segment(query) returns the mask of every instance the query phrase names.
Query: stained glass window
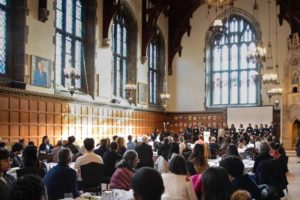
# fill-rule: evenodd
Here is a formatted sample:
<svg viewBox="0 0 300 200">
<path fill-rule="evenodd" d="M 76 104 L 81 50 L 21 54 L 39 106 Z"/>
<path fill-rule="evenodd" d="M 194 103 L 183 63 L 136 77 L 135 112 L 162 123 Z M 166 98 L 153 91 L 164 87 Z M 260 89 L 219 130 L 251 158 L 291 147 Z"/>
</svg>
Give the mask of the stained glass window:
<svg viewBox="0 0 300 200">
<path fill-rule="evenodd" d="M 151 42 L 150 43 L 148 49 L 148 58 L 149 78 L 149 103 L 152 104 L 158 104 L 158 86 L 159 76 L 158 63 L 159 63 L 158 59 L 159 47 L 159 43 L 158 36 L 155 36 Z"/>
<path fill-rule="evenodd" d="M 7 71 L 7 53 L 8 55 L 7 48 L 8 44 L 7 46 L 8 38 L 7 40 L 8 32 L 8 23 L 7 25 L 8 19 L 8 12 L 7 1 L 5 0 L 0 0 L 0 74 L 5 74 Z"/>
<path fill-rule="evenodd" d="M 128 29 L 127 22 L 125 18 L 126 17 L 121 14 L 123 13 L 118 13 L 115 17 L 113 21 L 112 31 L 112 35 L 113 41 L 112 40 L 113 62 L 112 72 L 113 88 L 114 94 L 116 97 L 125 98 L 125 86 L 127 82 L 127 77 L 128 59 L 129 55 L 128 54 Z"/>
<path fill-rule="evenodd" d="M 259 84 L 255 81 L 254 76 L 259 70 L 259 65 L 253 62 L 248 63 L 246 57 L 247 51 L 251 46 L 255 46 L 257 39 L 257 35 L 252 25 L 245 19 L 241 16 L 233 15 L 231 17 L 223 20 L 224 25 L 226 26 L 226 30 L 222 38 L 218 41 L 213 39 L 210 45 L 211 56 L 209 74 L 208 78 L 210 83 L 209 90 L 208 106 L 213 106 L 244 105 L 255 105 L 259 103 Z"/>
<path fill-rule="evenodd" d="M 63 85 L 66 87 L 71 87 L 71 80 L 64 78 L 63 73 L 65 69 L 76 68 L 80 76 L 82 71 L 83 65 L 83 58 L 82 53 L 83 49 L 82 38 L 82 6 L 80 0 L 56 0 L 56 21 L 55 52 L 55 66 L 56 80 L 56 84 Z M 75 82 L 75 88 L 81 88 L 81 79 L 77 79 Z"/>
</svg>

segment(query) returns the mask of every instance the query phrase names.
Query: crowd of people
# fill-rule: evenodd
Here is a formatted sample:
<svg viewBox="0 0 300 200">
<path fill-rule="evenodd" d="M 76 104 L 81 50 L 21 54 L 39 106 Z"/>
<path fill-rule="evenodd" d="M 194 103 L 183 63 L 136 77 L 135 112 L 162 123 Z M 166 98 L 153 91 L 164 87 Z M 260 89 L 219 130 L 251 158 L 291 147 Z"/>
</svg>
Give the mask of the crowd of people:
<svg viewBox="0 0 300 200">
<path fill-rule="evenodd" d="M 83 142 L 83 147 L 76 146 L 76 137 L 70 136 L 67 142 L 59 141 L 54 147 L 50 144 L 47 136 L 43 137 L 42 144 L 37 148 L 33 143 L 25 144 L 24 140 L 14 144 L 9 152 L 4 145 L 0 146 L 0 195 L 2 200 L 15 199 L 51 199 L 63 199 L 65 194 L 71 193 L 74 198 L 78 197 L 84 188 L 82 181 L 82 167 L 90 163 L 97 163 L 104 166 L 103 176 L 107 178 L 110 189 L 133 190 L 134 198 L 144 200 L 154 200 L 158 199 L 173 200 L 188 200 L 201 199 L 205 200 L 254 199 L 279 199 L 284 196 L 284 192 L 288 184 L 285 174 L 288 170 L 287 165 L 288 158 L 283 147 L 275 136 L 273 125 L 259 128 L 255 125 L 253 129 L 250 124 L 245 130 L 242 125 L 238 130 L 233 125 L 229 128 L 212 129 L 203 127 L 192 129 L 188 126 L 183 132 L 175 133 L 164 130 L 160 133 L 156 128 L 150 136 L 145 135 L 134 140 L 130 134 L 127 138 L 115 135 L 112 139 L 104 138 L 96 145 L 93 138 L 86 138 Z M 45 163 L 38 159 L 38 153 L 47 153 L 52 155 L 53 161 L 58 163 L 49 170 Z M 243 159 L 254 159 L 254 165 L 251 173 L 245 173 Z M 18 167 L 17 178 L 8 173 L 10 167 Z M 203 140 L 203 131 L 211 131 L 208 141 Z M 209 160 L 218 160 L 219 166 L 209 166 Z M 70 167 L 70 162 L 75 162 L 74 167 Z"/>
</svg>

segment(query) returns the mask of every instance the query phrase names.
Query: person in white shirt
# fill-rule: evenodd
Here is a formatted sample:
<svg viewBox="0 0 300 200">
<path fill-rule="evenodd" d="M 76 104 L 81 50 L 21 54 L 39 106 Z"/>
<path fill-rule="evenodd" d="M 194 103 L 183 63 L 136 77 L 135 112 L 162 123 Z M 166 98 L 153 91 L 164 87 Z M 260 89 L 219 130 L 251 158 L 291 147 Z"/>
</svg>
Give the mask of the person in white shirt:
<svg viewBox="0 0 300 200">
<path fill-rule="evenodd" d="M 184 139 L 183 135 L 182 137 L 181 135 L 179 138 L 179 147 L 180 151 L 179 149 L 179 154 L 182 155 L 183 150 L 186 149 L 186 145 Z"/>
<path fill-rule="evenodd" d="M 182 156 L 177 155 L 170 161 L 170 165 L 169 168 L 171 172 L 169 173 L 163 173 L 162 176 L 164 184 L 165 190 L 165 191 L 162 197 L 162 200 L 197 200 L 197 197 L 194 190 L 191 182 L 188 175 L 186 167 L 185 160 Z"/>
<path fill-rule="evenodd" d="M 79 180 L 81 176 L 80 173 L 80 168 L 83 164 L 84 165 L 88 164 L 92 162 L 96 163 L 103 164 L 103 160 L 102 160 L 101 156 L 98 155 L 93 152 L 94 146 L 95 148 L 95 143 L 93 138 L 86 138 L 84 141 L 84 146 L 86 151 L 85 154 L 77 158 L 77 159 L 75 163 L 75 169 L 77 170 L 79 178 Z"/>
</svg>

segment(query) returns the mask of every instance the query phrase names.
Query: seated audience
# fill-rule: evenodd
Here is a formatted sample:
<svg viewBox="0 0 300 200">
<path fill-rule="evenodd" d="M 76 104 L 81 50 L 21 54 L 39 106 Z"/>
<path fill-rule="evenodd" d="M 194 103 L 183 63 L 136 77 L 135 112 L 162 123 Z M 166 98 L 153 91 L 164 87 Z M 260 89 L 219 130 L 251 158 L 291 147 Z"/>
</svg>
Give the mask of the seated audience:
<svg viewBox="0 0 300 200">
<path fill-rule="evenodd" d="M 181 156 L 177 155 L 170 160 L 170 164 L 169 167 L 170 171 L 171 172 L 162 174 L 163 181 L 164 183 L 165 191 L 162 197 L 162 199 L 166 199 L 170 200 L 177 199 L 192 200 L 196 200 L 197 198 L 196 194 L 193 188 L 191 181 L 189 180 L 188 173 L 186 168 L 185 159 Z"/>
<path fill-rule="evenodd" d="M 240 156 L 237 149 L 236 145 L 232 144 L 231 144 L 227 147 L 226 152 L 223 156 L 223 157 L 227 156 L 231 156 L 229 155 L 234 156 L 240 157 Z"/>
<path fill-rule="evenodd" d="M 128 140 L 128 141 L 126 145 L 127 146 L 127 150 L 135 150 L 135 143 L 132 142 L 132 136 L 130 135 L 129 134 L 127 138 Z"/>
<path fill-rule="evenodd" d="M 126 152 L 125 141 L 123 137 L 118 137 L 116 140 L 116 141 L 118 144 L 118 153 L 122 155 Z"/>
<path fill-rule="evenodd" d="M 76 154 L 79 153 L 78 146 L 74 145 L 74 143 L 76 140 L 77 139 L 73 136 L 69 136 L 68 139 L 68 141 L 66 145 L 64 145 L 65 148 L 69 148 L 74 156 Z"/>
<path fill-rule="evenodd" d="M 19 143 L 22 144 L 24 150 L 27 146 L 26 141 L 25 139 L 21 139 L 20 138 Z"/>
<path fill-rule="evenodd" d="M 252 180 L 248 174 L 243 174 L 244 172 L 244 165 L 242 161 L 239 157 L 233 156 L 228 156 L 226 157 L 220 161 L 220 166 L 224 168 L 227 172 L 231 181 L 230 185 L 231 187 L 231 193 L 232 193 L 238 190 L 245 190 L 249 192 L 254 199 L 259 200 L 260 200 L 260 190 L 257 186 L 255 182 Z"/>
<path fill-rule="evenodd" d="M 230 145 L 231 141 L 231 137 L 229 136 L 227 136 L 224 141 L 221 145 L 221 149 L 224 150 L 226 150 L 229 145 Z"/>
<path fill-rule="evenodd" d="M 102 157 L 103 159 L 103 157 L 106 152 L 109 152 L 108 144 L 107 143 L 107 139 L 101 139 L 100 143 L 100 147 L 98 147 L 98 148 L 94 150 L 94 153 Z"/>
<path fill-rule="evenodd" d="M 49 199 L 50 200 L 64 199 L 64 193 L 72 193 L 74 198 L 78 197 L 79 195 L 77 184 L 77 175 L 76 171 L 70 168 L 69 165 L 72 159 L 72 154 L 70 150 L 71 149 L 66 148 L 62 149 L 58 152 L 58 164 L 49 171 L 46 175 L 44 179 L 44 182 L 47 188 Z"/>
<path fill-rule="evenodd" d="M 76 162 L 75 163 L 75 169 L 76 169 L 78 173 L 79 179 L 81 178 L 80 169 L 81 166 L 84 165 L 88 164 L 92 162 L 96 163 L 103 164 L 103 161 L 101 157 L 93 152 L 94 146 L 95 148 L 95 143 L 93 138 L 86 138 L 84 141 L 85 154 L 77 158 Z"/>
<path fill-rule="evenodd" d="M 51 154 L 53 157 L 53 162 L 57 163 L 58 161 L 58 152 L 63 148 L 62 144 L 63 146 L 62 140 L 58 140 L 56 145 L 55 148 L 52 149 Z"/>
<path fill-rule="evenodd" d="M 45 175 L 47 171 L 47 168 L 45 164 L 39 161 L 38 157 L 37 156 L 37 148 L 34 146 L 27 146 L 23 151 L 22 155 L 23 161 L 23 168 L 17 170 L 17 175 L 18 177 L 26 175 L 37 175 L 43 178 Z"/>
<path fill-rule="evenodd" d="M 251 195 L 249 194 L 250 193 L 244 190 L 238 190 L 236 191 L 231 195 L 230 200 L 252 200 Z"/>
<path fill-rule="evenodd" d="M 17 179 L 16 183 L 13 186 L 11 190 L 9 199 L 12 200 L 44 200 L 48 199 L 47 193 L 45 185 L 43 181 L 40 177 L 32 175 L 27 175 Z"/>
<path fill-rule="evenodd" d="M 202 190 L 203 188 L 202 195 L 202 200 L 228 200 L 230 196 L 230 183 L 228 175 L 226 171 L 221 167 L 211 167 L 209 168 L 203 172 L 201 180 L 202 182 Z"/>
<path fill-rule="evenodd" d="M 170 152 L 170 145 L 169 140 L 166 136 L 164 139 L 163 137 L 163 142 L 159 145 L 157 153 L 158 153 L 158 156 L 162 156 L 163 157 L 167 160 L 168 160 L 169 150 Z"/>
<path fill-rule="evenodd" d="M 12 164 L 11 162 L 11 167 L 20 167 L 20 169 L 23 165 L 23 161 L 21 155 L 23 149 L 23 145 L 20 143 L 15 143 L 14 145 L 13 143 L 11 154 Z"/>
<path fill-rule="evenodd" d="M 111 151 L 106 152 L 103 157 L 103 161 L 105 165 L 105 173 L 104 171 L 105 176 L 110 177 L 112 176 L 116 169 L 116 163 L 122 159 L 122 156 L 117 152 L 118 148 L 118 143 L 114 142 L 113 141 L 110 145 L 110 147 Z"/>
<path fill-rule="evenodd" d="M 271 149 L 270 154 L 273 158 L 278 159 L 279 159 L 280 155 L 279 152 L 280 144 L 279 143 L 275 143 L 271 142 L 270 145 Z"/>
<path fill-rule="evenodd" d="M 7 149 L 7 144 L 4 142 L 0 142 L 0 149 Z"/>
<path fill-rule="evenodd" d="M 161 155 L 159 155 L 156 160 L 154 166 L 154 167 L 160 174 L 169 172 L 169 168 L 168 159 L 165 158 Z"/>
<path fill-rule="evenodd" d="M 182 155 L 183 149 L 184 151 L 187 147 L 185 143 L 184 138 L 185 137 L 181 136 L 179 138 L 179 155 Z"/>
<path fill-rule="evenodd" d="M 51 151 L 53 148 L 53 147 L 49 142 L 48 136 L 44 136 L 42 139 L 42 143 L 39 147 L 39 152 L 47 153 L 51 153 Z"/>
<path fill-rule="evenodd" d="M 110 180 L 110 187 L 111 189 L 115 189 L 130 190 L 130 187 L 131 179 L 133 175 L 139 161 L 138 153 L 132 150 L 128 150 L 123 156 L 123 159 L 118 163 L 117 168 Z"/>
<path fill-rule="evenodd" d="M 204 151 L 204 144 L 196 144 L 189 158 L 187 163 L 187 167 L 189 174 L 189 175 L 193 175 L 202 173 L 204 170 L 208 168 L 208 164 L 207 157 L 205 157 Z"/>
<path fill-rule="evenodd" d="M 219 145 L 217 144 L 216 143 L 216 138 L 214 137 L 212 137 L 209 144 L 210 156 L 211 159 L 215 159 L 217 158 L 217 154 L 219 149 Z"/>
<path fill-rule="evenodd" d="M 243 138 L 241 138 L 239 139 L 238 148 L 237 146 L 238 153 L 243 153 L 246 149 L 247 148 L 245 144 L 245 142 Z"/>
<path fill-rule="evenodd" d="M 174 156 L 179 155 L 179 147 L 178 143 L 174 142 L 172 142 L 170 146 L 170 151 L 169 152 L 168 159 L 171 160 Z"/>
<path fill-rule="evenodd" d="M 273 158 L 270 154 L 270 146 L 268 142 L 263 141 L 262 143 L 261 141 L 259 152 L 260 152 L 256 158 L 255 157 L 255 161 L 253 169 L 253 173 L 256 173 L 257 168 L 259 167 L 260 163 L 266 160 L 272 159 Z"/>
<path fill-rule="evenodd" d="M 11 189 L 15 181 L 15 178 L 12 176 L 6 173 L 9 170 L 10 166 L 10 154 L 8 150 L 4 149 L 0 149 L 0 196 L 1 200 L 8 200 L 9 198 L 10 189 Z"/>
<path fill-rule="evenodd" d="M 142 142 L 141 144 L 136 146 L 135 149 L 135 150 L 138 154 L 140 161 L 138 164 L 137 168 L 146 167 L 153 167 L 153 153 L 152 148 L 149 144 L 148 146 L 148 138 L 145 134 L 143 137 L 142 135 Z"/>
<path fill-rule="evenodd" d="M 137 200 L 160 200 L 161 196 L 164 192 L 164 186 L 162 178 L 160 174 L 155 170 L 151 168 L 147 167 L 143 167 L 136 171 L 132 178 L 131 185 L 132 190 L 133 188 L 134 199 Z"/>
</svg>

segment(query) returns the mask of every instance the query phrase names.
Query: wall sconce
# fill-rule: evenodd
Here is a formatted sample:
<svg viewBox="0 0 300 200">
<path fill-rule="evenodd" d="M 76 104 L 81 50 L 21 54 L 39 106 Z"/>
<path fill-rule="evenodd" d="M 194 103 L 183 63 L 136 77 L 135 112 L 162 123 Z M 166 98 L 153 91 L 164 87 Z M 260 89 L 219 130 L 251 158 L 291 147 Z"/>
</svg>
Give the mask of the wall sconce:
<svg viewBox="0 0 300 200">
<path fill-rule="evenodd" d="M 75 92 L 76 86 L 76 80 L 79 80 L 81 76 L 80 75 L 79 69 L 70 67 L 71 68 L 65 68 L 64 71 L 64 76 L 66 79 L 70 79 L 71 81 L 71 88 L 70 86 L 69 90 L 72 97 Z"/>
<path fill-rule="evenodd" d="M 279 100 L 278 99 L 282 96 L 283 90 L 282 88 L 273 88 L 269 90 L 268 90 L 267 94 L 269 99 L 269 102 L 273 96 L 277 97 L 277 99 L 275 101 L 275 105 L 277 100 L 278 105 L 279 104 Z"/>
<path fill-rule="evenodd" d="M 136 104 L 135 99 L 136 101 L 136 92 L 137 88 L 136 84 L 131 83 L 127 83 L 125 86 L 125 88 L 126 98 L 131 106 L 132 103 Z"/>
</svg>

